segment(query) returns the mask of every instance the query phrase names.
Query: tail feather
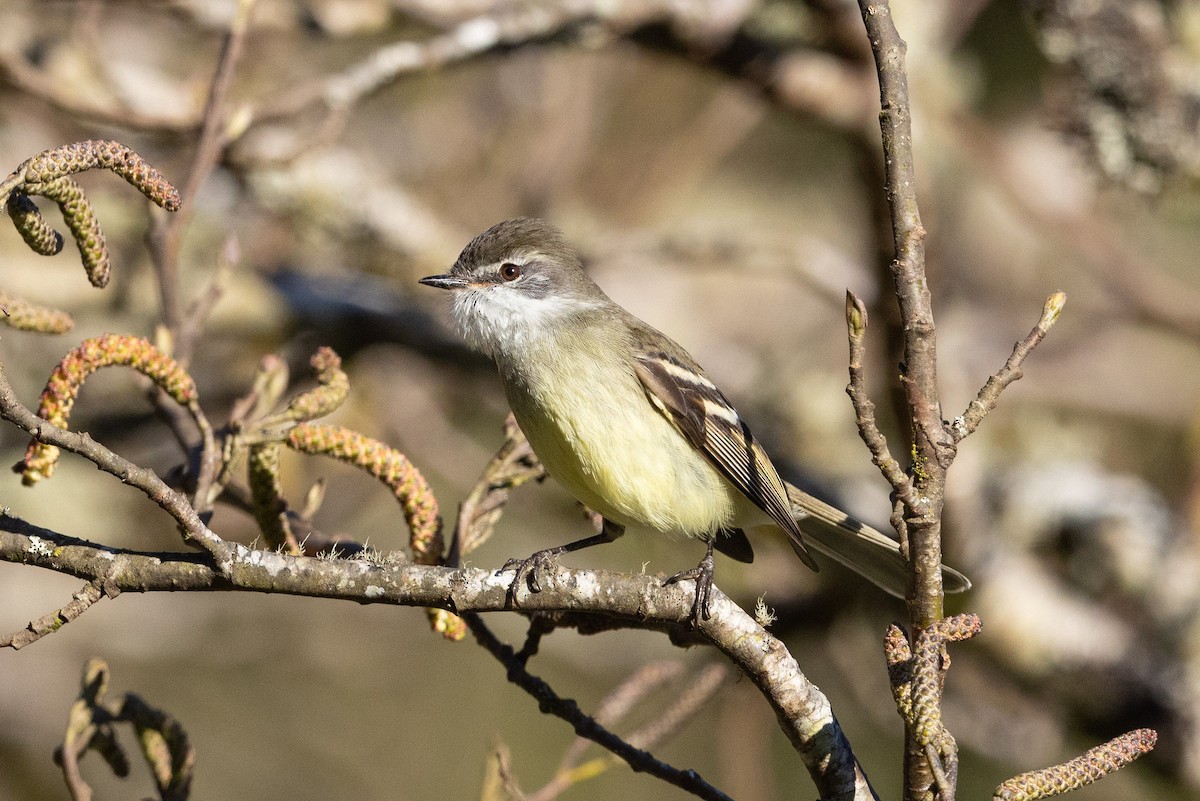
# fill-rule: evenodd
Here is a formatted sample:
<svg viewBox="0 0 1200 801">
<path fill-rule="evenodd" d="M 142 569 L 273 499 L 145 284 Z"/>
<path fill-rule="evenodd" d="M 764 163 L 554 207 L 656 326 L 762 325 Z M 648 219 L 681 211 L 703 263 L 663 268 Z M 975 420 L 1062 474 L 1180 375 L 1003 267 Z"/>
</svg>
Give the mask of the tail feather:
<svg viewBox="0 0 1200 801">
<path fill-rule="evenodd" d="M 905 598 L 909 575 L 907 559 L 900 553 L 898 542 L 877 530 L 858 521 L 832 506 L 788 484 L 787 489 L 798 522 L 808 544 L 818 552 L 846 566 L 894 596 Z M 963 592 L 971 587 L 971 581 L 960 572 L 942 564 L 943 587 L 946 593 Z"/>
</svg>

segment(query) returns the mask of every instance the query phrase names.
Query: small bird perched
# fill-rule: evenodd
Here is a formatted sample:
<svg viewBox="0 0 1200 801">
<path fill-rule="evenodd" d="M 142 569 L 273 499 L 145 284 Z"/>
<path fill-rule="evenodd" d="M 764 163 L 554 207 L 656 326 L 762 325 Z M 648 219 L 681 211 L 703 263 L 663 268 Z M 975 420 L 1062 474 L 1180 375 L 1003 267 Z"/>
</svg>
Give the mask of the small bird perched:
<svg viewBox="0 0 1200 801">
<path fill-rule="evenodd" d="M 784 482 L 740 415 L 690 355 L 679 345 L 614 302 L 584 273 L 580 259 L 556 228 L 538 219 L 519 218 L 499 223 L 470 241 L 448 273 L 420 279 L 420 283 L 452 291 L 452 315 L 467 343 L 494 359 L 515 418 L 547 471 L 577 499 L 604 518 L 599 534 L 508 563 L 517 569 L 514 591 L 524 575 L 537 592 L 537 571 L 559 554 L 618 538 L 627 526 L 641 525 L 661 532 L 676 531 L 707 540 L 708 552 L 699 565 L 667 580 L 696 580 L 695 614 L 708 618 L 714 547 L 741 562 L 754 558 L 744 528 L 782 528 L 797 556 L 814 571 L 819 569 L 806 544 L 850 567 L 892 594 L 903 597 L 907 580 L 906 562 L 894 540 Z M 963 575 L 943 566 L 946 591 L 962 591 L 971 585 Z"/>
</svg>

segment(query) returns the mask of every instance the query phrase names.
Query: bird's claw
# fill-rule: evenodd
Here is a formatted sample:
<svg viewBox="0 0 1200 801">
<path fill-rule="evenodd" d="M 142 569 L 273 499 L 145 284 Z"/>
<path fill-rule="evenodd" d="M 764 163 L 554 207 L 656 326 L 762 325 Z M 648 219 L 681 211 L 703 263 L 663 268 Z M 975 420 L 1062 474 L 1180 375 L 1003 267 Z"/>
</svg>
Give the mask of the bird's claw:
<svg viewBox="0 0 1200 801">
<path fill-rule="evenodd" d="M 517 606 L 517 591 L 523 582 L 532 593 L 540 593 L 542 589 L 538 576 L 539 572 L 549 570 L 553 565 L 558 552 L 557 549 L 546 549 L 535 553 L 525 559 L 515 558 L 509 559 L 500 569 L 496 571 L 496 575 L 513 570 L 515 575 L 508 589 L 508 595 L 514 606 Z"/>
<path fill-rule="evenodd" d="M 691 615 L 691 621 L 694 628 L 700 619 L 707 620 L 711 619 L 710 603 L 713 581 L 714 566 L 713 551 L 713 546 L 710 540 L 706 555 L 696 567 L 675 574 L 664 581 L 664 586 L 672 584 L 685 580 L 694 580 L 696 587 L 695 597 Z"/>
</svg>

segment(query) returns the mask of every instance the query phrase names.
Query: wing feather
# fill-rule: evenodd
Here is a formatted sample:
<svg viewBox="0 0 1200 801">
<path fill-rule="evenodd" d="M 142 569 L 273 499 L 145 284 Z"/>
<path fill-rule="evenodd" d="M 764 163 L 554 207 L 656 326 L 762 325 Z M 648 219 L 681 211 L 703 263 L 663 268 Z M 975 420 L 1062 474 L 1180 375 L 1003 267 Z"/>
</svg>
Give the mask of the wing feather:
<svg viewBox="0 0 1200 801">
<path fill-rule="evenodd" d="M 665 353 L 640 353 L 635 360 L 635 371 L 653 404 L 667 415 L 683 435 L 740 491 L 786 532 L 798 556 L 813 570 L 818 568 L 806 548 L 798 525 L 793 516 L 785 487 L 774 466 L 749 429 L 725 397 L 699 369 Z"/>
</svg>

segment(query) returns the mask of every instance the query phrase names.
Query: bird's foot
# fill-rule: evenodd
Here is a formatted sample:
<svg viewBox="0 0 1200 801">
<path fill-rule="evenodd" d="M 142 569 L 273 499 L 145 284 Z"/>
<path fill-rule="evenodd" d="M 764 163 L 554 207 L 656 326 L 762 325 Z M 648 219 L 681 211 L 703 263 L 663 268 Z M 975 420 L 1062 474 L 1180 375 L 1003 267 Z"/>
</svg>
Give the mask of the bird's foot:
<svg viewBox="0 0 1200 801">
<path fill-rule="evenodd" d="M 532 593 L 540 593 L 542 589 L 539 579 L 539 573 L 549 570 L 554 566 L 557 556 L 562 552 L 562 548 L 551 548 L 535 552 L 525 559 L 513 558 L 508 560 L 500 569 L 496 571 L 496 575 L 510 571 L 514 571 L 514 578 L 508 589 L 508 598 L 515 607 L 517 604 L 517 592 L 523 583 Z"/>
<path fill-rule="evenodd" d="M 624 526 L 604 520 L 597 534 L 560 546 L 539 551 L 524 559 L 511 558 L 497 571 L 497 575 L 511 570 L 516 573 L 508 591 L 508 598 L 513 606 L 517 606 L 516 594 L 523 581 L 531 592 L 538 593 L 542 590 L 538 574 L 552 568 L 558 555 L 572 552 L 596 545 L 613 541 L 624 533 Z"/>
<path fill-rule="evenodd" d="M 694 628 L 698 624 L 700 619 L 707 620 L 711 618 L 710 601 L 713 584 L 714 562 L 713 554 L 714 542 L 709 539 L 706 555 L 695 568 L 677 573 L 664 581 L 664 586 L 676 583 L 683 580 L 694 580 L 696 587 L 695 597 L 691 615 L 691 621 Z"/>
</svg>

